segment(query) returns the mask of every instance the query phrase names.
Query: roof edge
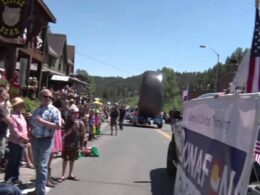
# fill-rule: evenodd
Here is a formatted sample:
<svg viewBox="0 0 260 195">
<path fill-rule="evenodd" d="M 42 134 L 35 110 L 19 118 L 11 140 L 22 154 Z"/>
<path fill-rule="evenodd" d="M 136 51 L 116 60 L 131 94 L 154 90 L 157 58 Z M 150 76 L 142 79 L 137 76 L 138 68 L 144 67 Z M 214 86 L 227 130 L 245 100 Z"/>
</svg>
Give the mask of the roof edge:
<svg viewBox="0 0 260 195">
<path fill-rule="evenodd" d="M 50 20 L 50 22 L 55 23 L 57 22 L 55 21 L 57 21 L 55 17 L 50 10 L 46 3 L 42 0 L 37 0 L 37 1 L 41 6 L 47 14 L 49 16 Z"/>
</svg>

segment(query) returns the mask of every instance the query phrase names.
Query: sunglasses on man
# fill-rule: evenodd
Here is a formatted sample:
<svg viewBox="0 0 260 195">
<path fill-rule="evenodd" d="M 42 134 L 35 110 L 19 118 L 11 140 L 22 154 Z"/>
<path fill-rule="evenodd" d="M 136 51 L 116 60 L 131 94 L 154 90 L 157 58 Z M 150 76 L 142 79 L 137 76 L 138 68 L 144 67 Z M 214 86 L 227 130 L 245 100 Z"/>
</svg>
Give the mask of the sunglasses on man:
<svg viewBox="0 0 260 195">
<path fill-rule="evenodd" d="M 45 99 L 52 99 L 52 97 L 51 96 L 47 96 L 43 95 L 42 97 Z"/>
</svg>

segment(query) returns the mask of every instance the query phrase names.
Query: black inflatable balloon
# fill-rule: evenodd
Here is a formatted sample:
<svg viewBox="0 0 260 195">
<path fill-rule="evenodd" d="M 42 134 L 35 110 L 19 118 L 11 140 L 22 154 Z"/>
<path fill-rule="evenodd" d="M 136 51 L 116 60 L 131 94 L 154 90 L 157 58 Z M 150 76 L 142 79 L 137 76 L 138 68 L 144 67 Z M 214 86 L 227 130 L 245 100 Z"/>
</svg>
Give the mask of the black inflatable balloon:
<svg viewBox="0 0 260 195">
<path fill-rule="evenodd" d="M 139 111 L 139 115 L 144 116 L 150 117 L 154 117 L 158 115 L 161 111 L 162 109 L 163 89 L 163 77 L 162 73 L 155 71 L 145 71 L 143 75 L 143 79 L 141 87 L 140 96 L 138 105 Z"/>
</svg>

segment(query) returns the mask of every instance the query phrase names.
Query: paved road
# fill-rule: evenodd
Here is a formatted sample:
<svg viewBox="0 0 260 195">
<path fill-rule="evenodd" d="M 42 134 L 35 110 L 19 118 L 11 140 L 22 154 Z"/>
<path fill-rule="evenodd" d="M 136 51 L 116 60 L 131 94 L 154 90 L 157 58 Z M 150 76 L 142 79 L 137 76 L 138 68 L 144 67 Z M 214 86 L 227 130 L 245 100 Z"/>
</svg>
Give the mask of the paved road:
<svg viewBox="0 0 260 195">
<path fill-rule="evenodd" d="M 162 134 L 155 129 L 151 128 L 147 128 L 126 126 L 122 132 L 119 132 L 118 136 L 110 136 L 109 132 L 105 132 L 106 135 L 102 136 L 95 144 L 100 150 L 101 156 L 98 158 L 82 158 L 76 162 L 76 174 L 81 180 L 76 182 L 70 181 L 65 181 L 49 192 L 49 195 L 58 195 L 62 194 L 67 195 L 104 195 L 144 195 L 148 194 L 157 195 L 173 195 L 173 179 L 166 174 L 165 163 L 167 148 L 169 141 L 167 134 L 171 134 L 167 130 Z M 56 163 L 54 175 L 59 176 L 61 172 L 61 163 Z"/>
</svg>

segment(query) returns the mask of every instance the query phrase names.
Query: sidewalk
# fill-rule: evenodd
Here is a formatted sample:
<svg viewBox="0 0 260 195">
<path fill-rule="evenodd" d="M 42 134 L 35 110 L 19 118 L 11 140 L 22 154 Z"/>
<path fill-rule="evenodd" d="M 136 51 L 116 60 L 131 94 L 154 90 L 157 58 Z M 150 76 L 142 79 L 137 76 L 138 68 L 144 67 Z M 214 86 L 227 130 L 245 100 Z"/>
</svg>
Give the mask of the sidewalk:
<svg viewBox="0 0 260 195">
<path fill-rule="evenodd" d="M 21 167 L 20 170 L 20 180 L 25 184 L 32 184 L 32 180 L 35 180 L 35 169 L 25 168 L 27 167 Z M 102 132 L 106 131 L 106 130 L 109 125 L 109 123 L 105 122 L 103 124 L 102 122 L 101 129 L 101 135 L 102 137 Z M 54 158 L 52 163 L 53 165 L 62 161 L 61 157 L 56 157 L 58 158 Z M 3 182 L 4 181 L 4 177 L 5 173 L 0 173 L 0 182 Z M 94 140 L 89 143 L 92 143 L 96 140 Z"/>
</svg>

